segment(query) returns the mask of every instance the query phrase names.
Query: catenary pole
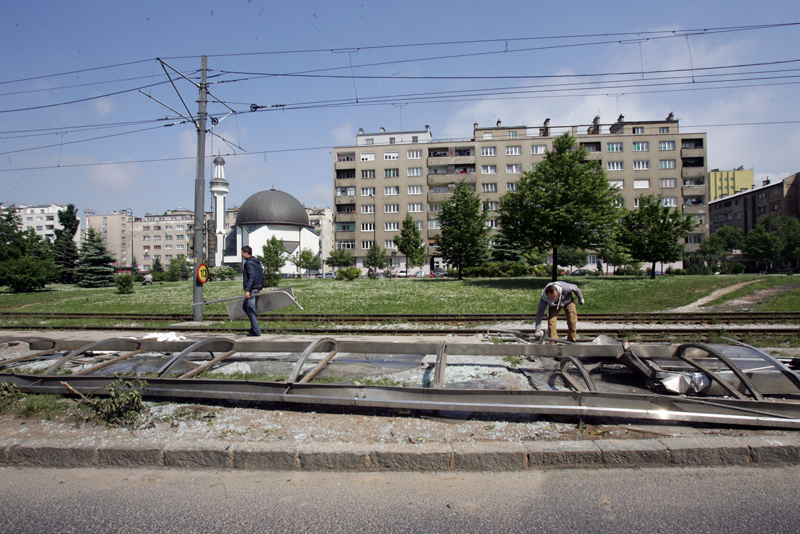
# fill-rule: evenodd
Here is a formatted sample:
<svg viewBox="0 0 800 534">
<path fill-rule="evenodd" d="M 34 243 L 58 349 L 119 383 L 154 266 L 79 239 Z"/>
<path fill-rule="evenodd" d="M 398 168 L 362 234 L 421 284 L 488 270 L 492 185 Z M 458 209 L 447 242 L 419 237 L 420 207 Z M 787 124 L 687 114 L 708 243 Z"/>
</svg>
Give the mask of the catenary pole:
<svg viewBox="0 0 800 534">
<path fill-rule="evenodd" d="M 203 320 L 203 306 L 195 305 L 203 302 L 203 285 L 198 278 L 198 268 L 203 261 L 204 241 L 204 196 L 205 184 L 204 175 L 205 153 L 205 141 L 207 110 L 207 83 L 206 79 L 207 63 L 207 56 L 203 55 L 201 61 L 201 81 L 199 90 L 197 130 L 197 165 L 195 186 L 194 224 L 193 275 L 193 321 L 199 321 Z"/>
</svg>

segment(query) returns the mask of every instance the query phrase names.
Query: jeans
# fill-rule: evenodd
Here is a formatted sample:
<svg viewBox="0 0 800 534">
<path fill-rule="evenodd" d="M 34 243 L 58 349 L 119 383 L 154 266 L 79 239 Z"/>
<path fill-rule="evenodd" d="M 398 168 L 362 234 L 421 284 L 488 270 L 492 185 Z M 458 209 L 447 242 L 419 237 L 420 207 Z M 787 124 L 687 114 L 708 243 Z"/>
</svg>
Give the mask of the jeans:
<svg viewBox="0 0 800 534">
<path fill-rule="evenodd" d="M 258 322 L 256 310 L 256 300 L 255 295 L 259 293 L 260 289 L 254 289 L 250 291 L 251 298 L 245 298 L 242 306 L 243 310 L 250 320 L 251 324 L 251 331 L 257 334 L 261 333 Z"/>
</svg>

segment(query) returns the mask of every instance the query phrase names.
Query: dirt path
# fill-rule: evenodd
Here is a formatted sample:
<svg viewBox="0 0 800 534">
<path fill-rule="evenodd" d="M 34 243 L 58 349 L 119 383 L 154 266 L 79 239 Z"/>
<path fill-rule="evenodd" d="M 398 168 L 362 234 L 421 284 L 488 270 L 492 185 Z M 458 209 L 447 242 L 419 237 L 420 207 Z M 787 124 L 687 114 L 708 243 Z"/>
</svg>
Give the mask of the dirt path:
<svg viewBox="0 0 800 534">
<path fill-rule="evenodd" d="M 715 300 L 720 297 L 733 292 L 749 284 L 762 281 L 763 280 L 759 279 L 728 286 L 714 291 L 709 295 L 687 305 L 665 311 L 670 312 L 695 312 L 700 311 L 702 306 L 707 303 Z M 708 308 L 703 308 L 704 310 L 708 310 Z"/>
<path fill-rule="evenodd" d="M 799 282 L 777 285 L 762 289 L 757 290 L 752 293 L 716 306 L 703 307 L 703 305 L 725 295 L 735 291 L 747 285 L 762 280 L 753 280 L 719 289 L 693 303 L 666 311 L 673 312 L 687 312 L 706 311 L 723 312 L 740 311 L 744 309 L 752 309 L 765 302 L 774 296 L 787 291 L 796 289 L 800 286 Z"/>
</svg>

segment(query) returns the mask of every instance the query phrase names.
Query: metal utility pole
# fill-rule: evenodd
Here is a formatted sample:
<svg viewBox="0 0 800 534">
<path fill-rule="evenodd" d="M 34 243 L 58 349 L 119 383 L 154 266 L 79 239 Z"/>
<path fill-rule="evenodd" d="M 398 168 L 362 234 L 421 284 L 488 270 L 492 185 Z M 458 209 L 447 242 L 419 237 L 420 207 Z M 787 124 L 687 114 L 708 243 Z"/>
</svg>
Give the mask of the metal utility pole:
<svg viewBox="0 0 800 534">
<path fill-rule="evenodd" d="M 203 286 L 198 277 L 198 269 L 203 261 L 204 239 L 204 195 L 205 183 L 204 176 L 206 123 L 207 115 L 207 56 L 203 55 L 201 61 L 201 82 L 199 88 L 197 131 L 198 135 L 197 142 L 197 165 L 195 187 L 194 225 L 194 244 L 193 257 L 194 261 L 193 272 L 193 321 L 201 321 L 203 317 Z"/>
</svg>

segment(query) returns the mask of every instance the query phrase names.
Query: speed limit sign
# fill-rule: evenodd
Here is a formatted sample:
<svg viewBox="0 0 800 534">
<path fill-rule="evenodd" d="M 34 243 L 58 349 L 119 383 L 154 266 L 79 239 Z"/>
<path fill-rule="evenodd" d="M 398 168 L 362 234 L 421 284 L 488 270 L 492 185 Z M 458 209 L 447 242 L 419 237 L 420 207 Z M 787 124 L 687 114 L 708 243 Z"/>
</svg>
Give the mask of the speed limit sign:
<svg viewBox="0 0 800 534">
<path fill-rule="evenodd" d="M 197 274 L 197 278 L 200 283 L 204 284 L 208 281 L 209 277 L 209 269 L 206 263 L 201 263 L 198 267 Z"/>
</svg>

